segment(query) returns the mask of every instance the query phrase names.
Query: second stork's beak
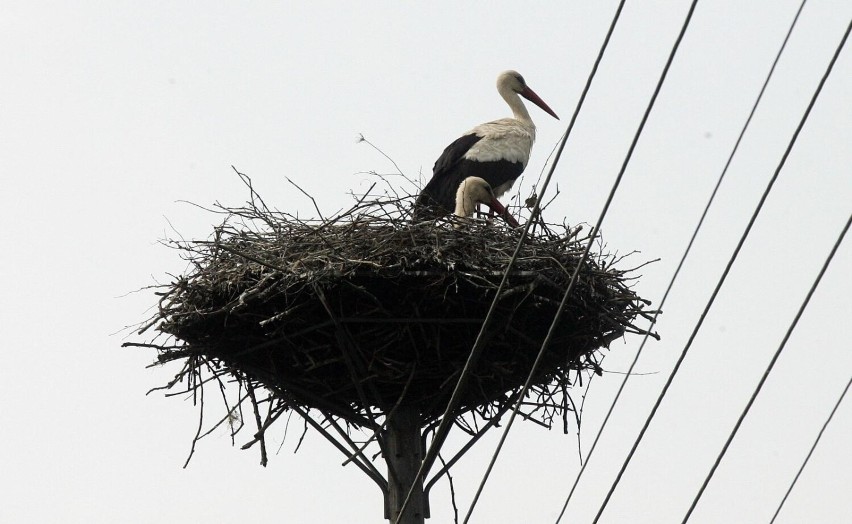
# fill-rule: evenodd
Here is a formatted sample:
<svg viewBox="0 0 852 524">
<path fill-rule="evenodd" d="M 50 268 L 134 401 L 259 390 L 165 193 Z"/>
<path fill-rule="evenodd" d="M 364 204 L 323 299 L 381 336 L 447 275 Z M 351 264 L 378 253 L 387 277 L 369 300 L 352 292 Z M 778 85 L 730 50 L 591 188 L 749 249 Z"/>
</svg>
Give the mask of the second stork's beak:
<svg viewBox="0 0 852 524">
<path fill-rule="evenodd" d="M 497 212 L 510 226 L 516 228 L 520 225 L 517 221 L 508 211 L 496 198 L 492 198 L 491 202 L 488 204 L 490 208 Z"/>
<path fill-rule="evenodd" d="M 522 96 L 535 104 L 543 110 L 558 120 L 560 119 L 551 108 L 529 87 L 525 87 L 524 90 L 519 93 Z"/>
</svg>

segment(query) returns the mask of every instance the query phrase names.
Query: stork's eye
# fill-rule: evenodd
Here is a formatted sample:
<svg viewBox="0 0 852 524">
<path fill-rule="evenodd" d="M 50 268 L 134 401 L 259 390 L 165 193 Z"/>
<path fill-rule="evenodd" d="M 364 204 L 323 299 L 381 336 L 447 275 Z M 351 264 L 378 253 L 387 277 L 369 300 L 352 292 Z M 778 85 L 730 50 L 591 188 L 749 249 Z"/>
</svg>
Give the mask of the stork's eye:
<svg viewBox="0 0 852 524">
<path fill-rule="evenodd" d="M 526 85 L 524 80 L 522 76 L 519 73 L 517 76 L 516 74 L 516 79 L 519 81 L 522 86 L 524 86 Z"/>
</svg>

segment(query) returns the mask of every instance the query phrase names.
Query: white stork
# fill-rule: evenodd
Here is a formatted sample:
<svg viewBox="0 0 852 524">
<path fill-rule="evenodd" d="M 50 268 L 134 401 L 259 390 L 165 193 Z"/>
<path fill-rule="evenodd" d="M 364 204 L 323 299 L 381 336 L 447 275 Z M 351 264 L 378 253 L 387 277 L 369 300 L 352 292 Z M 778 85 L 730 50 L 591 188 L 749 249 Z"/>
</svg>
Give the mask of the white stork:
<svg viewBox="0 0 852 524">
<path fill-rule="evenodd" d="M 485 204 L 498 213 L 513 227 L 518 227 L 518 222 L 507 211 L 496 198 L 490 185 L 484 179 L 475 176 L 471 176 L 464 179 L 459 185 L 455 199 L 455 207 L 454 214 L 459 217 L 466 218 L 471 217 L 475 211 L 478 204 Z"/>
<path fill-rule="evenodd" d="M 418 220 L 435 218 L 451 213 L 455 206 L 457 191 L 461 183 L 466 179 L 474 176 L 483 179 L 493 190 L 494 197 L 498 197 L 508 191 L 526 167 L 535 137 L 535 126 L 520 96 L 534 103 L 555 118 L 559 118 L 525 82 L 521 74 L 510 70 L 500 74 L 497 79 L 497 90 L 512 110 L 514 118 L 504 118 L 476 126 L 449 145 L 435 163 L 431 180 L 422 190 L 415 203 L 414 218 Z M 493 202 L 500 203 L 495 200 L 488 204 L 494 211 Z M 502 216 L 509 216 L 503 209 Z"/>
</svg>

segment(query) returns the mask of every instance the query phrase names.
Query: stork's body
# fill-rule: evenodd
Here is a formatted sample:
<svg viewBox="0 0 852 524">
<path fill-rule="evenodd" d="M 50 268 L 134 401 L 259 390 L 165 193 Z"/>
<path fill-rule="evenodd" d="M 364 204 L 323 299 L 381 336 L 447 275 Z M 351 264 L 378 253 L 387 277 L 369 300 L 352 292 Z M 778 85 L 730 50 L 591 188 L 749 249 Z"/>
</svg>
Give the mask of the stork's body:
<svg viewBox="0 0 852 524">
<path fill-rule="evenodd" d="M 499 76 L 497 82 L 498 91 L 513 112 L 513 118 L 504 118 L 477 126 L 449 145 L 435 163 L 432 178 L 422 191 L 415 204 L 415 219 L 427 219 L 448 214 L 454 211 L 456 193 L 462 181 L 470 177 L 480 177 L 491 187 L 495 196 L 499 197 L 510 189 L 527 165 L 535 137 L 536 128 L 520 97 L 525 97 L 556 118 L 556 114 L 526 85 L 521 75 L 513 71 L 506 71 Z"/>
</svg>

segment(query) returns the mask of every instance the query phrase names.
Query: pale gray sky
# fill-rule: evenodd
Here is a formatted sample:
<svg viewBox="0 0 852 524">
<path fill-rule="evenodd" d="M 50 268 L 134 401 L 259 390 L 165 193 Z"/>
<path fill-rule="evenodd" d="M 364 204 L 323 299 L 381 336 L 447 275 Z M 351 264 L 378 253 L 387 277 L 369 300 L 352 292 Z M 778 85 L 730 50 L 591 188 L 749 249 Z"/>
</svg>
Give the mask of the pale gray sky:
<svg viewBox="0 0 852 524">
<path fill-rule="evenodd" d="M 283 179 L 290 176 L 332 213 L 372 181 L 360 172 L 393 170 L 389 162 L 355 138 L 360 132 L 390 155 L 408 175 L 427 174 L 442 148 L 470 126 L 508 114 L 493 85 L 499 71 L 515 68 L 564 120 L 558 122 L 531 106 L 539 132 L 526 178 L 537 177 L 570 116 L 615 8 L 616 2 L 338 3 L 69 2 L 1 2 L 0 10 L 0 157 L 4 173 L 0 316 L 5 336 L 0 381 L 4 435 L 0 455 L 0 521 L 9 522 L 380 522 L 382 501 L 376 487 L 313 431 L 294 456 L 301 425 L 296 423 L 266 470 L 258 466 L 258 453 L 231 447 L 225 429 L 202 441 L 187 471 L 181 468 L 198 420 L 190 401 L 143 393 L 169 379 L 173 369 L 144 369 L 155 355 L 140 349 L 121 349 L 122 327 L 141 320 L 155 300 L 150 292 L 126 293 L 185 270 L 176 254 L 155 242 L 176 229 L 187 238 L 204 238 L 218 219 L 180 202 L 241 204 L 247 196 L 231 165 L 250 175 L 268 204 L 309 214 L 313 206 Z M 605 523 L 679 522 L 852 209 L 852 52 L 844 50 L 737 263 L 605 515 Z M 645 270 L 636 290 L 658 301 L 800 2 L 773 0 L 742 2 L 705 0 L 698 9 L 602 230 L 611 249 L 642 251 L 636 260 L 663 259 Z M 850 2 L 810 0 L 803 15 L 659 325 L 662 340 L 649 346 L 633 377 L 569 509 L 567 522 L 590 522 L 683 346 L 852 15 Z M 847 239 L 690 522 L 767 522 L 852 370 L 850 313 L 852 246 Z M 687 1 L 629 3 L 555 175 L 561 194 L 546 218 L 576 222 L 596 220 L 688 7 Z M 473 516 L 476 523 L 553 522 L 578 469 L 576 436 L 517 423 Z M 852 519 L 852 404 L 844 403 L 777 522 L 833 523 Z M 495 431 L 454 468 L 459 506 L 466 510 L 499 436 Z M 584 407 L 583 445 L 586 450 L 622 377 L 610 373 L 594 381 Z M 634 336 L 613 345 L 604 367 L 624 372 L 640 340 Z M 433 523 L 451 521 L 448 488 L 442 481 L 432 492 Z M 271 452 L 284 437 L 279 426 Z"/>
</svg>

